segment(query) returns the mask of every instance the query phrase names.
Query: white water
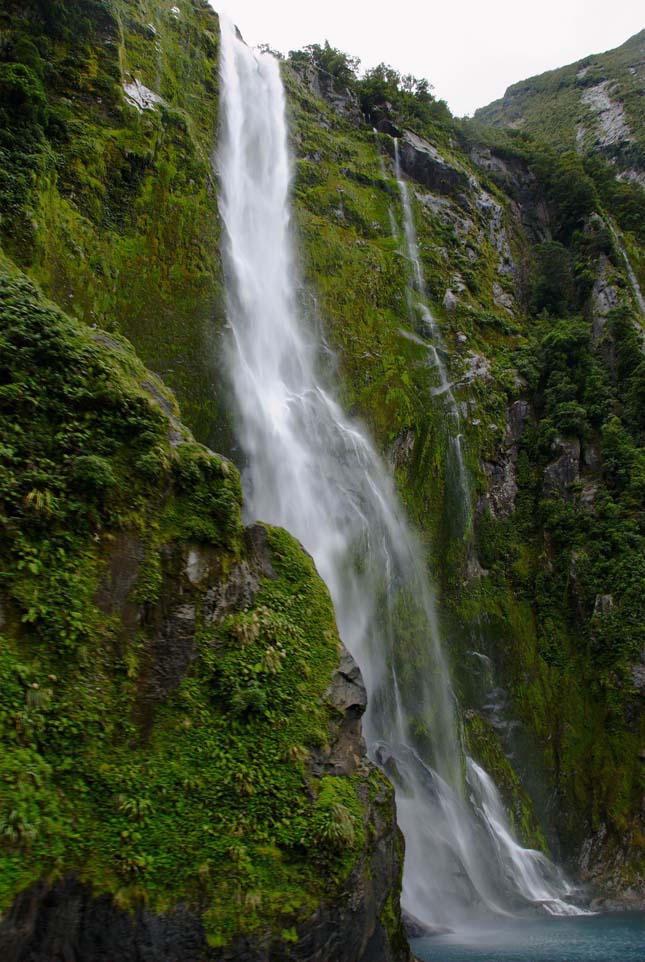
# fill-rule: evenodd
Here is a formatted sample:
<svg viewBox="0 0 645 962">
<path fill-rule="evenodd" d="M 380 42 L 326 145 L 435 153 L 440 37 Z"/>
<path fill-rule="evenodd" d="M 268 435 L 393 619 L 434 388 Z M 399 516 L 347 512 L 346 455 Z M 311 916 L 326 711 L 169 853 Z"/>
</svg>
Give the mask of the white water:
<svg viewBox="0 0 645 962">
<path fill-rule="evenodd" d="M 645 300 L 625 247 L 623 242 L 614 224 L 611 219 L 607 218 L 607 221 L 615 242 L 622 256 L 635 299 L 638 305 L 642 317 L 645 321 Z"/>
<path fill-rule="evenodd" d="M 586 913 L 566 901 L 566 897 L 575 895 L 574 891 L 557 867 L 546 858 L 542 852 L 524 848 L 517 843 L 501 798 L 490 776 L 469 757 L 467 763 L 467 779 L 472 792 L 472 804 L 489 833 L 500 861 L 508 866 L 514 882 L 521 895 L 529 902 L 542 906 L 549 914 L 559 916 L 575 916 Z"/>
<path fill-rule="evenodd" d="M 409 191 L 401 168 L 398 138 L 395 141 L 395 174 L 401 199 L 406 252 L 411 268 L 408 285 L 408 306 L 411 322 L 415 322 L 417 315 L 421 320 L 424 332 L 429 338 L 428 351 L 438 380 L 432 392 L 435 397 L 441 397 L 444 401 L 449 458 L 448 465 L 458 484 L 461 515 L 459 522 L 460 532 L 463 537 L 468 537 L 471 525 L 471 496 L 464 456 L 460 414 L 442 357 L 445 352 L 445 347 L 435 318 L 429 306 L 426 284 L 420 256 Z"/>
<path fill-rule="evenodd" d="M 396 787 L 399 820 L 407 843 L 403 901 L 408 911 L 429 925 L 458 925 L 480 910 L 503 913 L 528 902 L 511 861 L 491 839 L 496 830 L 482 825 L 465 789 L 464 764 L 449 674 L 442 649 L 435 604 L 420 546 L 404 520 L 391 481 L 363 429 L 344 415 L 319 369 L 320 346 L 296 308 L 300 282 L 292 251 L 289 208 L 290 170 L 284 95 L 277 62 L 270 56 L 254 54 L 235 35 L 233 26 L 222 20 L 222 136 L 219 154 L 220 210 L 226 237 L 227 297 L 231 336 L 228 360 L 237 404 L 239 437 L 248 462 L 244 478 L 248 513 L 293 531 L 310 552 L 333 597 L 340 634 L 362 669 L 370 701 L 363 728 L 372 757 L 388 772 Z"/>
</svg>

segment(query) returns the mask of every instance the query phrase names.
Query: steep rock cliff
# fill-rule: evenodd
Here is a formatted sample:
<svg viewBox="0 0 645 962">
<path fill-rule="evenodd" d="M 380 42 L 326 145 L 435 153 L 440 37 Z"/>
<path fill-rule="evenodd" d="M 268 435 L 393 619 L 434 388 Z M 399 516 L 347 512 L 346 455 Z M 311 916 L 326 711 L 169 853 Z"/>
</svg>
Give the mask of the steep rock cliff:
<svg viewBox="0 0 645 962">
<path fill-rule="evenodd" d="M 0 791 L 0 944 L 3 958 L 15 960 L 98 959 L 214 960 L 313 959 L 408 959 L 398 908 L 401 856 L 392 789 L 367 759 L 359 725 L 366 698 L 357 667 L 339 644 L 331 602 L 310 558 L 286 532 L 259 525 L 242 527 L 239 475 L 231 463 L 197 444 L 178 418 L 177 404 L 162 382 L 143 367 L 123 337 L 82 326 L 61 313 L 3 259 L 0 277 L 1 357 L 0 363 L 2 578 L 0 589 L 0 739 L 2 743 Z"/>
<path fill-rule="evenodd" d="M 284 64 L 296 165 L 294 197 L 306 281 L 301 306 L 312 324 L 324 324 L 346 408 L 364 419 L 393 466 L 402 499 L 427 538 L 472 750 L 497 776 L 525 842 L 547 844 L 531 813 L 527 787 L 553 850 L 561 850 L 603 889 L 621 896 L 643 873 L 643 746 L 641 601 L 642 393 L 638 304 L 619 243 L 642 282 L 642 217 L 631 184 L 616 181 L 608 165 L 595 169 L 587 156 L 559 156 L 524 134 L 455 121 L 421 90 L 417 99 L 379 75 L 360 89 L 345 70 L 340 81 L 321 75 L 307 53 Z M 0 71 L 2 246 L 47 293 L 81 321 L 128 335 L 144 361 L 176 390 L 186 421 L 199 440 L 234 456 L 217 353 L 223 316 L 215 178 L 210 164 L 217 134 L 217 17 L 202 0 L 125 3 L 120 0 L 10 3 L 0 13 L 3 36 Z M 442 335 L 444 360 L 461 416 L 470 489 L 466 497 L 456 482 L 446 416 L 430 360 L 431 336 L 408 303 L 409 264 L 403 252 L 401 202 L 393 172 L 394 135 L 400 138 L 429 300 Z M 30 502 L 47 511 L 48 490 L 37 476 Z M 478 671 L 473 650 L 492 659 L 493 679 Z M 137 467 L 138 484 L 155 468 L 154 457 Z M 501 690 L 503 710 L 491 712 L 489 694 Z M 174 619 L 180 639 L 191 632 L 180 613 Z M 154 699 L 142 701 L 142 723 Z M 272 898 L 266 879 L 256 888 Z M 151 694 L 162 683 L 151 672 Z M 50 610 L 66 608 L 58 596 Z M 184 436 L 173 420 L 173 438 Z"/>
<path fill-rule="evenodd" d="M 321 316 L 338 355 L 346 405 L 364 417 L 390 457 L 402 495 L 419 526 L 429 532 L 434 573 L 442 588 L 444 630 L 449 637 L 473 752 L 493 769 L 527 843 L 545 844 L 513 785 L 512 766 L 531 795 L 553 851 L 572 865 L 606 891 L 630 900 L 642 885 L 643 705 L 634 680 L 643 646 L 641 503 L 642 429 L 636 398 L 642 396 L 641 320 L 638 295 L 623 259 L 638 251 L 642 220 L 623 219 L 622 238 L 612 231 L 612 218 L 625 212 L 604 206 L 606 196 L 579 158 L 558 155 L 537 141 L 469 123 L 418 121 L 416 134 L 408 135 L 403 95 L 391 87 L 373 113 L 383 134 L 347 122 L 343 114 L 288 77 L 297 163 L 295 195 L 309 284 L 318 297 L 309 309 L 313 319 Z M 430 305 L 441 334 L 449 381 L 459 408 L 471 489 L 465 498 L 451 459 L 447 417 L 432 369 L 431 332 L 409 302 L 410 265 L 405 258 L 401 202 L 392 164 L 392 134 L 399 137 L 399 157 L 408 185 Z M 473 650 L 492 659 L 492 674 L 473 656 Z M 299 56 L 291 59 L 298 76 L 303 75 Z M 491 713 L 490 704 L 501 698 L 504 708 Z M 604 595 L 612 595 L 612 609 L 600 605 Z"/>
</svg>

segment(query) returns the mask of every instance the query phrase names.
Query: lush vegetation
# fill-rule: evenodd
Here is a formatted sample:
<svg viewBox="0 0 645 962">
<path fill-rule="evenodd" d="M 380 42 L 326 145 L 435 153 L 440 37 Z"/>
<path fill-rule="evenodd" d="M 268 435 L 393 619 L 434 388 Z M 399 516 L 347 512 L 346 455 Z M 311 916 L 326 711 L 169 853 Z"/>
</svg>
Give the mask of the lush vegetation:
<svg viewBox="0 0 645 962">
<path fill-rule="evenodd" d="M 642 81 L 639 68 L 644 35 L 642 30 L 617 49 L 587 57 L 578 62 L 523 81 L 510 87 L 503 98 L 475 112 L 478 120 L 504 128 L 511 134 L 525 133 L 561 152 L 577 152 L 581 158 L 587 175 L 592 178 L 605 206 L 624 231 L 632 232 L 638 242 L 630 250 L 642 283 L 645 284 L 645 266 L 642 255 L 645 226 L 645 200 L 643 194 L 643 170 L 645 163 L 645 138 L 642 121 Z M 621 172 L 621 179 L 616 178 L 617 170 Z"/>
<path fill-rule="evenodd" d="M 417 78 L 410 74 L 403 75 L 392 67 L 382 63 L 359 76 L 360 60 L 333 47 L 326 40 L 324 45 L 314 44 L 289 53 L 289 63 L 297 69 L 309 66 L 328 78 L 334 87 L 340 90 L 344 88 L 355 95 L 367 120 L 378 121 L 386 113 L 393 110 L 396 114 L 398 122 L 419 129 L 437 123 L 445 123 L 450 120 L 451 114 L 445 102 L 437 99 L 431 94 L 432 86 L 426 78 Z"/>
<path fill-rule="evenodd" d="M 416 123 L 392 95 L 384 115 L 399 130 L 408 124 L 428 136 L 447 161 L 473 174 L 485 192 L 434 201 L 413 184 L 416 229 L 432 309 L 441 327 L 456 397 L 465 413 L 466 457 L 472 484 L 470 514 L 461 504 L 458 474 L 447 435 L 451 422 L 439 397 L 428 403 L 436 382 L 423 341 L 427 334 L 407 302 L 408 268 L 401 257 L 403 241 L 400 200 L 391 167 L 391 139 L 354 126 L 307 95 L 286 73 L 295 114 L 299 155 L 295 194 L 305 250 L 307 277 L 339 355 L 346 406 L 362 415 L 392 459 L 402 495 L 419 526 L 428 533 L 435 576 L 442 586 L 444 620 L 464 705 L 473 707 L 465 725 L 473 750 L 502 785 L 520 833 L 530 844 L 542 844 L 529 805 L 510 776 L 504 752 L 513 752 L 517 771 L 532 790 L 550 839 L 560 838 L 569 854 L 602 825 L 610 828 L 604 856 L 624 845 L 632 853 L 617 888 L 641 872 L 639 809 L 643 775 L 638 749 L 642 720 L 631 673 L 642 649 L 642 426 L 636 413 L 642 402 L 643 369 L 635 307 L 604 206 L 615 188 L 630 198 L 637 187 L 603 185 L 588 159 L 573 153 L 561 154 L 525 133 L 498 131 L 475 122 L 453 122 L 448 129 Z M 470 649 L 487 651 L 511 697 L 507 711 L 525 723 L 521 739 L 502 745 L 472 692 Z M 488 510 L 490 480 L 481 465 L 498 471 L 510 405 L 522 397 L 530 410 L 512 470 L 518 493 L 502 514 Z M 617 292 L 619 304 L 598 334 L 593 305 L 600 270 Z M 561 444 L 579 444 L 575 483 L 550 484 L 551 466 L 562 454 Z M 623 235 L 631 253 L 643 221 L 630 205 L 633 232 Z M 458 307 L 452 312 L 441 308 L 445 290 L 459 287 Z M 496 158 L 488 171 L 473 166 L 469 154 L 480 152 Z M 548 783 L 557 789 L 557 813 L 545 801 Z M 485 570 L 478 579 L 469 574 L 474 553 Z M 512 295 L 512 312 L 499 304 L 499 290 Z M 523 222 L 512 219 L 510 199 L 522 209 Z M 479 378 L 467 375 L 476 360 Z"/>
<path fill-rule="evenodd" d="M 2 905 L 34 880 L 71 871 L 127 908 L 146 900 L 159 911 L 182 899 L 205 915 L 212 941 L 272 926 L 288 942 L 296 921 L 343 881 L 371 838 L 361 779 L 311 779 L 305 759 L 326 740 L 331 713 L 320 702 L 338 655 L 329 598 L 300 551 L 284 533 L 268 532 L 275 579 L 262 579 L 254 598 L 209 626 L 205 585 L 185 582 L 185 556 L 194 546 L 216 560 L 217 579 L 225 579 L 246 558 L 236 471 L 177 429 L 175 399 L 136 359 L 118 332 L 129 336 L 141 357 L 176 390 L 187 422 L 201 442 L 230 449 L 216 352 L 223 316 L 216 193 L 210 158 L 216 133 L 218 36 L 215 14 L 200 0 L 173 1 L 75 0 L 63 3 L 8 1 L 0 13 L 0 245 L 75 321 L 57 311 L 14 272 L 2 281 L 0 522 L 3 526 L 1 735 Z M 426 81 L 402 76 L 384 64 L 359 77 L 357 61 L 326 43 L 291 53 L 284 65 L 297 157 L 294 196 L 307 292 L 301 300 L 313 323 L 324 322 L 345 407 L 364 420 L 391 462 L 402 498 L 428 544 L 471 749 L 498 779 L 524 840 L 545 845 L 526 791 L 536 770 L 557 793 L 557 828 L 571 851 L 604 825 L 608 830 L 599 862 L 622 850 L 625 885 L 637 877 L 642 859 L 642 713 L 632 675 L 642 647 L 643 366 L 635 305 L 611 228 L 613 219 L 640 278 L 644 219 L 640 187 L 614 179 L 607 157 L 574 153 L 570 137 L 543 145 L 528 132 L 453 121 Z M 469 180 L 459 195 L 436 196 L 412 183 L 411 198 L 428 295 L 445 347 L 443 354 L 459 409 L 470 491 L 464 499 L 451 442 L 454 422 L 437 387 L 424 321 L 408 299 L 411 266 L 403 253 L 402 211 L 392 167 L 393 138 L 372 125 L 396 133 L 410 127 Z M 172 600 L 180 582 L 195 612 L 195 651 L 170 690 L 155 696 L 155 621 L 162 589 Z M 488 652 L 531 747 L 523 754 L 502 741 L 470 691 L 468 650 Z M 136 558 L 130 597 L 142 620 L 100 602 L 122 547 Z M 350 122 L 313 95 L 306 82 L 310 70 L 319 70 L 368 122 Z M 530 408 L 510 469 L 507 430 L 509 406 L 521 398 Z M 546 483 L 565 448 L 579 445 L 578 474 L 571 483 Z M 163 99 L 150 109 L 138 110 L 123 88 L 136 79 Z M 496 476 L 509 469 L 517 491 L 502 507 L 492 501 Z M 599 282 L 612 289 L 616 305 L 598 320 Z M 556 101 L 570 107 L 566 85 Z"/>
<path fill-rule="evenodd" d="M 215 616 L 209 598 L 252 561 L 241 528 L 239 477 L 233 466 L 195 443 L 185 431 L 179 444 L 164 408 L 174 411 L 173 400 L 123 341 L 88 331 L 43 300 L 30 283 L 4 266 L 1 277 L 0 415 L 4 426 L 0 473 L 2 641 L 0 659 L 0 907 L 6 908 L 20 891 L 42 878 L 55 880 L 73 872 L 97 894 L 107 893 L 125 910 L 146 904 L 161 913 L 182 902 L 201 914 L 211 945 L 225 945 L 239 934 L 259 931 L 289 941 L 296 937 L 293 925 L 334 894 L 369 846 L 368 802 L 383 792 L 383 779 L 364 765 L 351 777 L 313 777 L 306 764 L 312 748 L 324 752 L 335 710 L 322 698 L 338 660 L 338 641 L 330 599 L 310 560 L 287 533 L 266 528 L 269 578 L 258 573 L 248 589 Z M 193 624 L 187 639 L 174 617 L 186 619 L 186 605 Z M 185 573 L 195 556 L 197 575 Z"/>
<path fill-rule="evenodd" d="M 218 20 L 207 2 L 184 2 L 176 15 L 172 0 L 127 3 L 122 0 L 71 0 L 54 4 L 38 0 L 9 0 L 0 11 L 0 240 L 5 251 L 43 287 L 47 294 L 84 322 L 126 334 L 144 360 L 181 395 L 183 410 L 190 426 L 214 447 L 226 439 L 219 387 L 220 379 L 210 348 L 223 319 L 218 249 L 219 229 L 211 158 L 217 123 Z M 162 101 L 144 110 L 127 97 L 123 86 L 137 81 L 154 92 Z"/>
</svg>

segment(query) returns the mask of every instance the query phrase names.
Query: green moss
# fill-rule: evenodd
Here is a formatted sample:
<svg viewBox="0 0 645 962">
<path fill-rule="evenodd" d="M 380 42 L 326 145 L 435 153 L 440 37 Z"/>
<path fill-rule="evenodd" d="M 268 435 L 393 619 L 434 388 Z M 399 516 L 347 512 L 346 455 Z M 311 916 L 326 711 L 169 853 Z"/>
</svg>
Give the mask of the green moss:
<svg viewBox="0 0 645 962">
<path fill-rule="evenodd" d="M 29 282 L 4 265 L 0 281 L 1 336 L 0 417 L 10 430 L 3 442 L 0 504 L 3 632 L 0 638 L 0 840 L 0 905 L 7 907 L 28 885 L 74 872 L 96 894 L 106 894 L 128 911 L 143 903 L 162 913 L 181 902 L 202 915 L 211 944 L 224 945 L 240 933 L 263 932 L 292 942 L 296 924 L 339 889 L 366 847 L 366 813 L 354 780 L 339 777 L 313 778 L 305 765 L 310 749 L 326 744 L 332 710 L 323 697 L 338 660 L 339 643 L 330 598 L 309 557 L 285 531 L 265 529 L 272 575 L 259 583 L 252 600 L 232 606 L 217 622 L 206 616 L 207 599 L 244 558 L 238 474 L 232 465 L 189 440 L 171 447 L 169 436 L 176 428 L 148 392 L 152 378 L 122 339 L 112 342 L 67 317 L 43 299 Z M 154 694 L 156 627 L 180 596 L 196 610 L 196 650 L 173 684 Z M 180 581 L 184 554 L 204 550 L 211 576 L 198 587 Z M 115 582 L 130 577 L 131 588 L 119 602 Z M 157 469 L 141 472 L 140 459 L 155 456 Z M 157 384 L 152 396 L 170 405 Z"/>
<path fill-rule="evenodd" d="M 5 3 L 0 19 L 4 40 L 0 61 L 0 113 L 5 99 L 18 96 L 19 79 L 25 92 L 19 117 L 13 108 L 0 136 L 3 173 L 0 178 L 0 244 L 42 286 L 47 294 L 86 323 L 125 333 L 144 360 L 178 392 L 187 422 L 201 439 L 214 445 L 228 437 L 218 402 L 220 380 L 213 347 L 222 324 L 219 227 L 211 159 L 217 124 L 218 23 L 214 11 L 198 0 L 183 4 L 178 17 L 171 12 L 171 0 L 133 4 L 115 0 L 100 5 L 89 0 L 75 0 L 52 18 L 43 4 Z M 136 79 L 156 92 L 165 103 L 141 112 L 127 101 L 122 86 Z"/>
</svg>

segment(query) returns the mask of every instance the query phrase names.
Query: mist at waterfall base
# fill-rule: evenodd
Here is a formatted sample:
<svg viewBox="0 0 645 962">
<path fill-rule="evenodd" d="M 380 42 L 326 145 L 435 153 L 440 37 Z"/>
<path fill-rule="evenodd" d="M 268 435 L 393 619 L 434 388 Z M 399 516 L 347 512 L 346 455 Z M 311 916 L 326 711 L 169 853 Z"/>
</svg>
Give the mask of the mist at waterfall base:
<svg viewBox="0 0 645 962">
<path fill-rule="evenodd" d="M 645 914 L 634 912 L 621 914 L 564 918 L 505 920 L 503 925 L 492 923 L 460 931 L 458 935 L 448 934 L 412 940 L 412 948 L 415 956 L 422 962 L 643 962 L 645 942 Z"/>
<path fill-rule="evenodd" d="M 289 199 L 291 175 L 283 88 L 278 64 L 270 55 L 254 53 L 236 37 L 233 25 L 222 19 L 221 96 L 221 138 L 217 161 L 220 184 L 219 203 L 225 238 L 227 303 L 230 328 L 228 360 L 237 408 L 237 434 L 246 459 L 244 481 L 247 515 L 288 528 L 311 554 L 333 598 L 340 636 L 360 666 L 369 696 L 364 732 L 370 755 L 394 782 L 399 822 L 407 842 L 402 895 L 405 909 L 426 926 L 459 928 L 474 918 L 542 910 L 556 915 L 578 912 L 566 899 L 572 890 L 556 867 L 540 853 L 522 848 L 515 839 L 497 789 L 485 771 L 463 754 L 454 697 L 442 644 L 436 606 L 420 543 L 405 521 L 390 478 L 361 425 L 347 418 L 335 400 L 318 326 L 300 309 L 302 287 L 292 248 Z"/>
</svg>

